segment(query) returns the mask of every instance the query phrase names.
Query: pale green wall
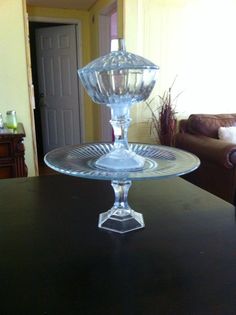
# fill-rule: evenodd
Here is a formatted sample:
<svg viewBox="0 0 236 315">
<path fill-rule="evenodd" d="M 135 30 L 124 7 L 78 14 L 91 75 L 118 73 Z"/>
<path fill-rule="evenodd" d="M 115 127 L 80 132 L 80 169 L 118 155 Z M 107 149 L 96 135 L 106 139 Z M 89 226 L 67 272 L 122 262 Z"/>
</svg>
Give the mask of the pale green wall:
<svg viewBox="0 0 236 315">
<path fill-rule="evenodd" d="M 0 111 L 5 115 L 6 111 L 13 109 L 17 112 L 18 121 L 23 123 L 25 128 L 26 136 L 24 143 L 25 145 L 25 157 L 28 170 L 29 176 L 35 175 L 33 143 L 33 138 L 31 124 L 31 112 L 29 102 L 26 55 L 25 38 L 24 23 L 24 16 L 23 12 L 24 8 L 24 3 L 20 0 L 5 0 L 0 2 Z"/>
<path fill-rule="evenodd" d="M 185 117 L 192 113 L 217 113 L 236 112 L 235 80 L 236 66 L 235 58 L 236 54 L 236 47 L 234 43 L 236 24 L 236 2 L 229 0 L 222 1 L 204 0 L 125 0 L 124 16 L 125 24 L 125 36 L 128 50 L 148 58 L 160 66 L 159 77 L 155 94 L 160 94 L 169 87 L 176 75 L 178 76 L 174 88 L 174 93 L 183 92 L 179 98 L 177 110 L 179 117 Z M 151 142 L 148 125 L 143 123 L 148 120 L 148 114 L 141 105 L 135 105 L 132 113 L 133 123 L 129 133 L 131 141 Z"/>
</svg>

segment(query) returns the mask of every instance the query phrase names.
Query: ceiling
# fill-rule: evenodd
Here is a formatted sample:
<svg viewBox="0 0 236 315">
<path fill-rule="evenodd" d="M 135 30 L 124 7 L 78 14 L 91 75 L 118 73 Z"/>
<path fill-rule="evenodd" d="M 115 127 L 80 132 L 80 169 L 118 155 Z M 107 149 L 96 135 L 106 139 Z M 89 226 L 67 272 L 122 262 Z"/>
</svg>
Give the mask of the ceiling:
<svg viewBox="0 0 236 315">
<path fill-rule="evenodd" d="M 70 9 L 75 9 L 86 10 L 90 9 L 92 5 L 97 1 L 95 0 L 26 0 L 26 3 L 29 5 L 43 7 L 65 8 Z"/>
</svg>

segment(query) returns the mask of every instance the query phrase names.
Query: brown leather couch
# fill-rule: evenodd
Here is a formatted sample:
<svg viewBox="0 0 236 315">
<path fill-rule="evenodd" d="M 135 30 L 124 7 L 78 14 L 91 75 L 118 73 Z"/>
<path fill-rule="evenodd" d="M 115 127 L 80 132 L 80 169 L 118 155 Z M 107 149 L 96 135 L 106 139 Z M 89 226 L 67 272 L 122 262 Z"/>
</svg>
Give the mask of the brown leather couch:
<svg viewBox="0 0 236 315">
<path fill-rule="evenodd" d="M 220 126 L 236 126 L 236 114 L 219 114 L 215 115 L 199 114 L 192 114 L 188 119 L 180 121 L 179 130 L 175 138 L 175 146 L 179 148 L 194 153 L 201 161 L 201 165 L 197 170 L 184 176 L 184 178 L 196 185 L 214 194 L 231 203 L 236 204 L 236 145 L 219 139 L 218 136 L 218 130 Z"/>
</svg>

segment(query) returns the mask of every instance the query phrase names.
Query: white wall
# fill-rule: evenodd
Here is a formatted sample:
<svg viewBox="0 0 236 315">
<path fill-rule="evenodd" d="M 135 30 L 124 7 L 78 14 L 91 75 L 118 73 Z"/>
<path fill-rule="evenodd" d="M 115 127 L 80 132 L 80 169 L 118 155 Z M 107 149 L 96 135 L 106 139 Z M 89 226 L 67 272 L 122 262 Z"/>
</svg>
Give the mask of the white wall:
<svg viewBox="0 0 236 315">
<path fill-rule="evenodd" d="M 151 60 L 160 66 L 159 79 L 154 94 L 160 94 L 169 87 L 176 75 L 178 76 L 174 88 L 173 93 L 183 92 L 179 98 L 177 110 L 179 117 L 185 117 L 192 113 L 217 113 L 236 112 L 235 80 L 236 66 L 236 45 L 235 41 L 236 21 L 236 1 L 231 0 L 125 0 L 125 36 L 128 50 L 141 55 Z M 145 121 L 148 114 L 141 105 L 135 105 L 133 112 L 133 125 L 130 131 L 130 141 L 151 141 L 147 127 L 139 123 Z M 132 16 L 128 13 L 132 11 Z"/>
</svg>

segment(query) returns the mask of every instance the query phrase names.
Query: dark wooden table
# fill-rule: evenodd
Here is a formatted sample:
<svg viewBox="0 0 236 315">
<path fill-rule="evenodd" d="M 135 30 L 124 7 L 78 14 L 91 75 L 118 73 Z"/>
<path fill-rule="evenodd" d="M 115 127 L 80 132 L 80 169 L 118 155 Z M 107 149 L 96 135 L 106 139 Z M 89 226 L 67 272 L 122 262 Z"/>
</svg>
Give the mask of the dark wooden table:
<svg viewBox="0 0 236 315">
<path fill-rule="evenodd" d="M 179 178 L 157 181 L 134 182 L 130 191 L 129 202 L 134 209 L 143 213 L 146 226 L 144 230 L 139 230 L 122 235 L 98 229 L 97 225 L 99 212 L 106 211 L 113 203 L 113 193 L 109 182 L 86 180 L 60 175 L 30 178 L 6 179 L 0 181 L 0 315 L 7 315 L 109 315 L 164 315 L 168 314 L 195 315 L 230 315 L 236 314 L 236 238 L 235 207 Z"/>
</svg>

